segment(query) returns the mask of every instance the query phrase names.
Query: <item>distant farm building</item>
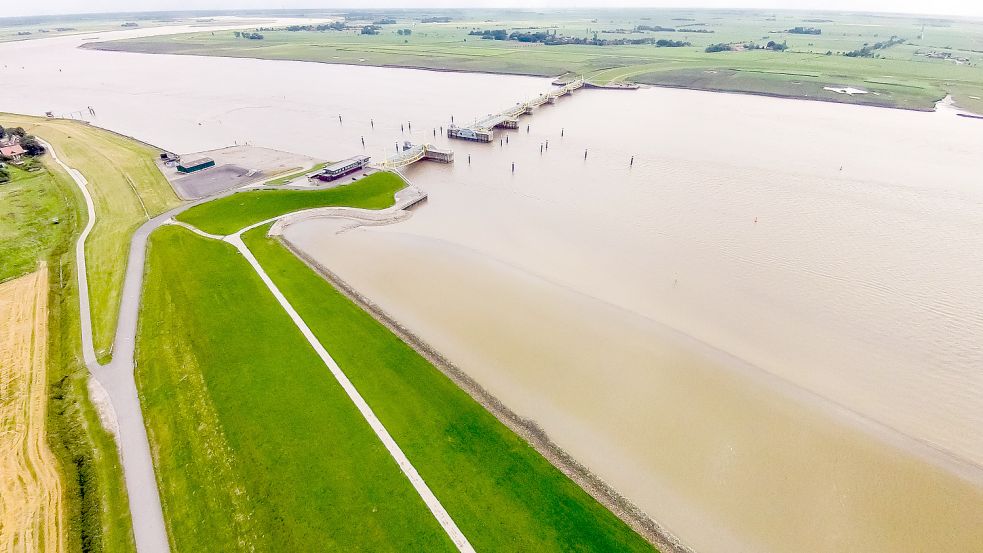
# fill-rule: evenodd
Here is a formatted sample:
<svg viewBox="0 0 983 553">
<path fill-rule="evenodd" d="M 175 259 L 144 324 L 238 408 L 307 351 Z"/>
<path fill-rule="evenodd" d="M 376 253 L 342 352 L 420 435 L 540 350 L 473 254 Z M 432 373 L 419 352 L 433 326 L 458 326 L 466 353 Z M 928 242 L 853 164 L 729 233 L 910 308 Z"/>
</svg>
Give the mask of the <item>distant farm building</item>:
<svg viewBox="0 0 983 553">
<path fill-rule="evenodd" d="M 0 155 L 5 159 L 10 159 L 15 162 L 19 162 L 26 153 L 25 151 L 19 143 L 15 143 L 7 146 L 0 147 Z"/>
<path fill-rule="evenodd" d="M 308 175 L 308 179 L 315 179 L 323 181 L 332 181 L 345 175 L 362 169 L 366 167 L 370 160 L 369 156 L 359 155 L 329 165 L 317 172 Z"/>
<path fill-rule="evenodd" d="M 190 173 L 205 169 L 215 165 L 214 159 L 207 158 L 199 158 L 192 161 L 182 162 L 177 165 L 177 170 L 182 173 Z"/>
</svg>

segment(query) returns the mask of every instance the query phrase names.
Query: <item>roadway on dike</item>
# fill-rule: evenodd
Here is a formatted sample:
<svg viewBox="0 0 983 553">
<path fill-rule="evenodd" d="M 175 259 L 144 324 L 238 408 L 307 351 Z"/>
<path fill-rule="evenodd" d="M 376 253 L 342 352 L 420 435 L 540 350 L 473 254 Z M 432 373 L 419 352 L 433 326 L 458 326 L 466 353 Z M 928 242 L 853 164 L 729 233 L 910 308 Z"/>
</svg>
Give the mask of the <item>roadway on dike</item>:
<svg viewBox="0 0 983 553">
<path fill-rule="evenodd" d="M 320 216 L 341 216 L 358 219 L 359 210 L 351 208 L 318 208 L 285 214 L 250 226 L 226 237 L 211 235 L 191 226 L 172 220 L 176 215 L 196 205 L 236 193 L 242 189 L 235 189 L 184 204 L 150 219 L 138 228 L 131 239 L 111 363 L 99 365 L 94 350 L 85 258 L 85 242 L 96 221 L 94 203 L 87 188 L 88 182 L 82 173 L 63 162 L 49 143 L 39 140 L 58 164 L 71 176 L 85 198 L 88 220 L 76 243 L 82 347 L 85 364 L 98 385 L 104 389 L 110 401 L 108 417 L 115 424 L 132 520 L 136 548 L 139 553 L 165 553 L 170 551 L 150 447 L 135 381 L 135 345 L 146 258 L 147 242 L 151 233 L 164 224 L 177 224 L 208 238 L 225 240 L 237 248 L 250 263 L 357 407 L 461 553 L 474 553 L 474 549 L 371 409 L 295 310 L 278 289 L 242 241 L 241 234 L 253 228 L 296 214 L 321 211 Z M 384 211 L 396 221 L 404 207 L 417 201 L 418 197 L 406 198 L 406 188 L 397 193 L 397 203 Z M 365 212 L 366 219 L 378 223 L 378 213 Z M 274 189 L 311 189 L 306 187 L 279 186 Z M 246 188 L 274 188 L 253 185 Z"/>
</svg>

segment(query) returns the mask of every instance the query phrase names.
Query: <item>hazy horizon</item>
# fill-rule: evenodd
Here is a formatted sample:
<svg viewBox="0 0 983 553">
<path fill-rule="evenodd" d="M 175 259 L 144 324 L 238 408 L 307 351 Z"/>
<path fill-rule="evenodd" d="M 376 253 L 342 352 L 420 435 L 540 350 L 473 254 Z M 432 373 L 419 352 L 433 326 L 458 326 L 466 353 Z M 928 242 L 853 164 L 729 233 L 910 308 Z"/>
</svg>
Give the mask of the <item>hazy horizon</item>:
<svg viewBox="0 0 983 553">
<path fill-rule="evenodd" d="M 787 0 L 759 0 L 755 1 L 707 0 L 698 6 L 685 5 L 685 1 L 669 0 L 661 2 L 626 0 L 619 6 L 601 6 L 595 2 L 572 0 L 532 0 L 525 2 L 512 1 L 490 5 L 484 2 L 436 0 L 422 1 L 410 7 L 394 0 L 370 0 L 359 6 L 341 4 L 333 6 L 305 0 L 272 4 L 266 0 L 211 0 L 205 3 L 192 0 L 150 0 L 142 3 L 137 9 L 125 0 L 97 0 L 86 2 L 75 0 L 53 0 L 44 4 L 12 4 L 0 19 L 37 16 L 71 16 L 122 13 L 166 12 L 194 12 L 272 10 L 364 10 L 381 9 L 402 10 L 425 9 L 515 9 L 530 10 L 555 9 L 703 9 L 780 10 L 787 11 L 873 13 L 934 16 L 983 17 L 983 3 L 967 0 L 940 0 L 929 5 L 920 0 L 832 0 L 791 3 Z"/>
</svg>

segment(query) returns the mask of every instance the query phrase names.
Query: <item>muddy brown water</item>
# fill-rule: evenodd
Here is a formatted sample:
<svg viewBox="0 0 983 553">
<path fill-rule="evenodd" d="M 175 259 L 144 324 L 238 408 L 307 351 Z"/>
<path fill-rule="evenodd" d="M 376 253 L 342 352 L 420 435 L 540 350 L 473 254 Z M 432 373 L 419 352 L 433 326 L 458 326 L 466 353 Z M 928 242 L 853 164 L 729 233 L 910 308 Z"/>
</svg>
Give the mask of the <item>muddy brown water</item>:
<svg viewBox="0 0 983 553">
<path fill-rule="evenodd" d="M 287 238 L 319 259 L 518 412 L 537 421 L 554 440 L 682 539 L 700 551 L 974 551 L 983 544 L 983 307 L 983 185 L 983 134 L 977 121 L 954 116 L 677 90 L 581 91 L 524 119 L 505 145 L 446 142 L 438 128 L 496 111 L 548 88 L 544 79 L 76 50 L 80 39 L 67 37 L 0 46 L 1 103 L 7 111 L 68 113 L 92 105 L 96 123 L 181 153 L 222 147 L 238 141 L 334 160 L 364 151 L 378 158 L 404 139 L 437 141 L 456 150 L 455 165 L 418 164 L 406 174 L 431 195 L 408 222 L 336 234 L 331 221 L 310 221 L 288 228 Z"/>
</svg>

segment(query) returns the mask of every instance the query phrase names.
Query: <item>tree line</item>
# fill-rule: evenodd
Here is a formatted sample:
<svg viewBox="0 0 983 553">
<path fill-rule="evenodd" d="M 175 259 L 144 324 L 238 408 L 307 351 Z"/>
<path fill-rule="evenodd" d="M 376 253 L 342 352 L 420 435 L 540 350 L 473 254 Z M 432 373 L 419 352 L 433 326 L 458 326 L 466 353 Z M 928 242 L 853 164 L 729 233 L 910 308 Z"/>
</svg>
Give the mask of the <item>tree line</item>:
<svg viewBox="0 0 983 553">
<path fill-rule="evenodd" d="M 496 30 L 471 30 L 468 35 L 477 36 L 489 40 L 509 40 L 528 43 L 541 43 L 547 45 L 569 45 L 567 44 L 606 46 L 613 45 L 654 45 L 658 47 L 680 47 L 691 46 L 689 42 L 664 39 L 647 38 L 601 39 L 595 31 L 592 37 L 574 37 L 558 35 L 556 31 L 547 31 L 525 32 L 514 31 L 510 33 L 504 29 Z"/>
</svg>

